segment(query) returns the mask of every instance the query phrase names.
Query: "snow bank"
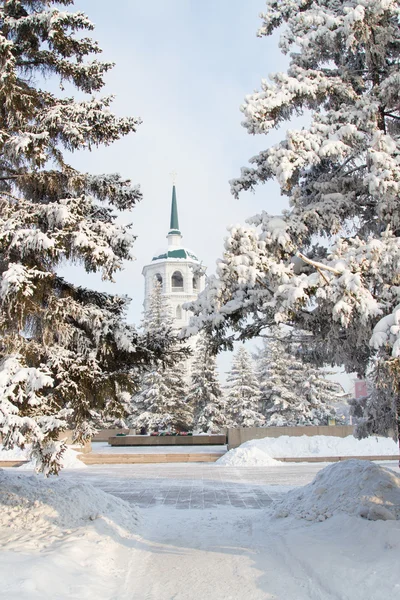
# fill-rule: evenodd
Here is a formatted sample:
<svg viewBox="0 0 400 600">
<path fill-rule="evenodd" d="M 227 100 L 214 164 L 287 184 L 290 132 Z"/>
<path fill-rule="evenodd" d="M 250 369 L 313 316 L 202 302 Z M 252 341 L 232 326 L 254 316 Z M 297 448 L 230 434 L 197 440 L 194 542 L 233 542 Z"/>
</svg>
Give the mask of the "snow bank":
<svg viewBox="0 0 400 600">
<path fill-rule="evenodd" d="M 270 466 L 279 465 L 280 463 L 269 456 L 269 454 L 260 449 L 256 446 L 248 446 L 253 442 L 247 442 L 239 447 L 231 450 L 216 461 L 219 466 Z"/>
<path fill-rule="evenodd" d="M 361 516 L 370 520 L 400 520 L 400 475 L 389 469 L 377 465 L 368 461 L 352 459 L 330 465 L 319 472 L 313 482 L 301 488 L 290 491 L 272 505 L 272 510 L 275 517 L 285 517 L 292 516 L 310 521 L 322 521 L 338 513 Z"/>
<path fill-rule="evenodd" d="M 299 437 L 289 436 L 281 436 L 277 438 L 266 438 L 259 440 L 252 440 L 242 445 L 242 447 L 248 444 L 256 447 L 274 457 L 297 457 L 320 456 L 349 456 L 396 455 L 398 452 L 398 446 L 391 438 L 387 438 L 374 436 L 360 440 L 351 435 L 344 438 L 331 436 L 308 436 L 304 435 Z"/>
<path fill-rule="evenodd" d="M 35 470 L 35 461 L 29 461 L 30 449 L 28 445 L 23 451 L 19 448 L 15 448 L 11 450 L 5 450 L 1 445 L 0 450 L 0 461 L 9 461 L 13 460 L 24 461 L 28 461 L 19 467 L 18 468 L 22 470 Z M 68 446 L 63 454 L 61 463 L 63 468 L 70 469 L 77 469 L 88 468 L 78 457 L 79 452 Z"/>
<path fill-rule="evenodd" d="M 122 598 L 121 591 L 125 583 L 125 575 L 131 569 L 131 545 L 137 533 L 137 515 L 134 508 L 122 500 L 79 480 L 76 475 L 45 478 L 39 475 L 19 472 L 15 469 L 2 469 L 0 473 L 0 544 L 2 548 L 0 568 L 1 596 L 10 600 L 68 600 L 78 598 L 105 600 L 112 598 Z"/>
<path fill-rule="evenodd" d="M 97 519 L 102 519 L 109 523 L 110 521 L 128 531 L 133 531 L 137 521 L 136 511 L 126 502 L 112 495 L 102 491 L 85 482 L 72 482 L 61 477 L 44 478 L 44 476 L 21 474 L 0 469 L 0 527 L 28 530 L 34 535 L 40 531 L 56 530 L 61 527 L 67 529 L 79 527 Z"/>
<path fill-rule="evenodd" d="M 77 469 L 88 468 L 83 462 L 79 460 L 78 456 L 79 452 L 76 451 L 69 447 L 68 446 L 62 456 L 61 462 L 62 468 L 71 469 Z M 34 470 L 36 466 L 36 461 L 32 460 L 22 465 L 18 468 L 22 470 Z"/>
<path fill-rule="evenodd" d="M 370 437 L 359 441 L 351 435 L 344 438 L 329 436 L 281 436 L 277 438 L 266 438 L 245 442 L 240 447 L 230 451 L 216 462 L 220 465 L 239 466 L 267 466 L 277 464 L 272 458 L 310 457 L 317 456 L 323 457 L 338 456 L 370 456 L 374 455 L 383 456 L 396 455 L 398 451 L 398 446 L 392 439 L 380 437 Z"/>
<path fill-rule="evenodd" d="M 23 461 L 28 460 L 28 451 L 26 448 L 23 450 L 19 448 L 15 448 L 11 450 L 5 450 L 1 444 L 0 446 L 0 461 L 10 461 L 14 460 Z"/>
<path fill-rule="evenodd" d="M 62 464 L 63 468 L 70 469 L 84 469 L 88 467 L 80 459 L 79 461 L 78 455 L 82 452 L 72 449 L 74 448 L 67 447 L 62 457 Z"/>
</svg>

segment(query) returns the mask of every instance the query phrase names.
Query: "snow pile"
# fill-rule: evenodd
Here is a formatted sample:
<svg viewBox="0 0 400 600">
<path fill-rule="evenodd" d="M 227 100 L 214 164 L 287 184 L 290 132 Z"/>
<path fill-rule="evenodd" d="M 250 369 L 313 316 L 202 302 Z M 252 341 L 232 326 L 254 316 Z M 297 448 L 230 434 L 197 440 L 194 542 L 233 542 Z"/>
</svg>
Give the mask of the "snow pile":
<svg viewBox="0 0 400 600">
<path fill-rule="evenodd" d="M 61 463 L 62 468 L 71 469 L 77 469 L 88 468 L 83 462 L 79 460 L 78 455 L 81 452 L 76 451 L 69 447 L 67 447 L 62 456 Z M 32 460 L 20 466 L 19 469 L 26 470 L 34 470 L 36 467 L 36 461 Z"/>
<path fill-rule="evenodd" d="M 34 470 L 36 465 L 36 460 L 29 461 L 30 447 L 28 444 L 24 450 L 17 448 L 10 450 L 5 450 L 1 445 L 0 450 L 0 461 L 28 461 L 19 467 L 18 468 L 22 470 Z M 88 468 L 83 462 L 79 460 L 78 455 L 80 452 L 68 446 L 67 447 L 63 454 L 61 462 L 62 468 L 71 469 L 77 469 Z"/>
<path fill-rule="evenodd" d="M 268 453 L 259 448 L 255 445 L 251 445 L 253 441 L 242 444 L 240 447 L 231 450 L 216 461 L 219 466 L 270 466 L 279 465 L 280 463 L 272 458 Z"/>
<path fill-rule="evenodd" d="M 363 517 L 370 520 L 400 520 L 400 476 L 389 469 L 377 465 L 371 462 L 353 459 L 330 465 L 319 472 L 313 482 L 299 489 L 292 490 L 284 495 L 283 499 L 277 501 L 271 506 L 275 517 L 285 517 L 292 516 L 310 521 L 323 521 L 337 513 L 344 513 Z"/>
<path fill-rule="evenodd" d="M 67 447 L 62 457 L 62 467 L 68 469 L 77 469 L 88 468 L 77 456 L 82 452 L 79 450 L 75 450 L 71 447 Z"/>
<path fill-rule="evenodd" d="M 313 436 L 302 435 L 297 437 L 289 436 L 281 436 L 278 438 L 265 438 L 261 440 L 252 440 L 252 442 L 256 442 L 259 448 L 265 451 L 272 457 L 290 457 L 327 456 L 377 456 L 394 455 L 398 454 L 398 446 L 391 438 L 387 438 L 374 436 L 360 440 L 351 435 L 344 438 L 332 436 L 325 436 L 321 435 Z"/>
<path fill-rule="evenodd" d="M 343 456 L 381 456 L 398 455 L 398 446 L 392 439 L 381 437 L 371 437 L 359 440 L 350 435 L 345 438 L 330 436 L 304 436 L 281 436 L 277 438 L 266 438 L 245 442 L 240 447 L 230 451 L 216 462 L 221 465 L 240 466 L 258 466 L 276 464 L 273 458 L 320 457 Z"/>
<path fill-rule="evenodd" d="M 0 461 L 28 461 L 28 451 L 27 447 L 23 450 L 16 447 L 11 450 L 7 450 L 0 444 Z"/>
<path fill-rule="evenodd" d="M 102 519 L 108 523 L 112 522 L 125 530 L 132 531 L 137 523 L 137 513 L 128 503 L 120 499 L 94 487 L 90 484 L 82 482 L 72 482 L 61 477 L 44 478 L 36 475 L 24 475 L 0 469 L 0 527 L 28 530 L 32 532 L 57 530 L 61 527 L 67 529 L 79 527 L 97 519 Z"/>
</svg>

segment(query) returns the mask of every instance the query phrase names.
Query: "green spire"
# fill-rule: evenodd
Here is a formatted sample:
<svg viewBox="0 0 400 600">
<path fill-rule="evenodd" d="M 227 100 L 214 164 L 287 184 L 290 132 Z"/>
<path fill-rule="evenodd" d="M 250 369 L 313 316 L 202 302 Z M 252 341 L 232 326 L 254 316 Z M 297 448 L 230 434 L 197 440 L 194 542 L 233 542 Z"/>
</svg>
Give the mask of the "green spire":
<svg viewBox="0 0 400 600">
<path fill-rule="evenodd" d="M 174 184 L 173 186 L 172 195 L 171 214 L 170 225 L 170 229 L 169 234 L 180 234 L 178 216 L 177 204 L 176 195 L 176 189 Z"/>
</svg>

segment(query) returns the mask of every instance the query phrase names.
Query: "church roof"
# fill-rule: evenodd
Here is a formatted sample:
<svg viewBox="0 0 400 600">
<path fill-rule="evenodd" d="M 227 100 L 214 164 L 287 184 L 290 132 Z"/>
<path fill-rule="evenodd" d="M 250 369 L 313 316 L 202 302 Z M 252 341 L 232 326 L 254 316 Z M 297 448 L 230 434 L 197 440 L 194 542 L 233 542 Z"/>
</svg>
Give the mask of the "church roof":
<svg viewBox="0 0 400 600">
<path fill-rule="evenodd" d="M 170 225 L 170 229 L 169 234 L 173 234 L 180 235 L 178 215 L 176 195 L 176 189 L 175 185 L 173 185 L 172 196 L 171 210 Z"/>
<path fill-rule="evenodd" d="M 157 255 L 152 258 L 152 261 L 163 260 L 169 260 L 167 259 L 176 260 L 189 260 L 199 262 L 199 260 L 195 254 L 191 251 L 183 247 L 170 246 L 165 252 L 161 252 Z"/>
<path fill-rule="evenodd" d="M 177 206 L 176 188 L 174 183 L 172 190 L 171 214 L 170 221 L 170 229 L 167 236 L 168 240 L 168 248 L 165 250 L 161 250 L 153 256 L 152 261 L 170 260 L 173 261 L 178 260 L 199 262 L 199 260 L 195 254 L 190 250 L 181 245 L 182 235 L 179 229 L 178 211 Z"/>
</svg>

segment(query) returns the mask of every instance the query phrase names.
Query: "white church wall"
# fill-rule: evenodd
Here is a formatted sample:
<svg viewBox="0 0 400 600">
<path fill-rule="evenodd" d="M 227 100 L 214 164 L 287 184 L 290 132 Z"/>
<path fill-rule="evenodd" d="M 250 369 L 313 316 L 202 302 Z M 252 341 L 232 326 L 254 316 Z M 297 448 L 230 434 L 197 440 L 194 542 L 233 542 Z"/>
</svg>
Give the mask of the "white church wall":
<svg viewBox="0 0 400 600">
<path fill-rule="evenodd" d="M 193 289 L 193 285 L 194 269 L 197 265 L 191 261 L 175 260 L 168 259 L 154 262 L 144 267 L 143 272 L 145 279 L 145 292 L 144 307 L 147 311 L 151 293 L 158 275 L 162 280 L 162 287 L 163 295 L 172 308 L 175 327 L 180 328 L 189 324 L 190 313 L 182 309 L 182 304 L 195 300 L 200 292 L 204 289 L 205 284 L 203 276 L 197 278 L 197 289 Z M 172 287 L 172 277 L 175 272 L 181 273 L 183 280 L 183 288 Z M 178 307 L 181 308 L 181 316 L 179 317 Z"/>
</svg>

